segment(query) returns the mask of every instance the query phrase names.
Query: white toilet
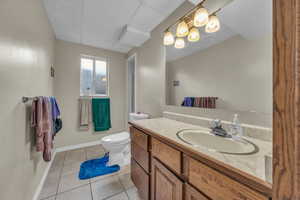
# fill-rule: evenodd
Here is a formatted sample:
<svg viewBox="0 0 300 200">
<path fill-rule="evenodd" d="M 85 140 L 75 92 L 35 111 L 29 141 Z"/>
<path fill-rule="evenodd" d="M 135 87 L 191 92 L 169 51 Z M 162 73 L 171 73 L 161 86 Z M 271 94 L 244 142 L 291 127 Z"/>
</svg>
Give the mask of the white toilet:
<svg viewBox="0 0 300 200">
<path fill-rule="evenodd" d="M 109 160 L 108 164 L 109 166 L 118 164 L 121 167 L 129 164 L 130 162 L 130 136 L 128 132 L 120 132 L 122 133 L 113 134 L 102 138 L 101 142 L 103 146 L 109 153 Z"/>
</svg>

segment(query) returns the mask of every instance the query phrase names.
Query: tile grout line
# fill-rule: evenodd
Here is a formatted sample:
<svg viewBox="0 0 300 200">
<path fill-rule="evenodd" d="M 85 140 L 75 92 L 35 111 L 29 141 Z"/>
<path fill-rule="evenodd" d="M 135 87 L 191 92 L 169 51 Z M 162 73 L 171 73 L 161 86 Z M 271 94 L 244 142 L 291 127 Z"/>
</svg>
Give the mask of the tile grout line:
<svg viewBox="0 0 300 200">
<path fill-rule="evenodd" d="M 120 191 L 122 192 L 118 192 L 107 197 L 101 200 L 106 200 L 110 198 L 118 195 L 123 193 L 124 192 L 126 191 Z"/>
<path fill-rule="evenodd" d="M 92 186 L 91 182 L 92 184 L 91 179 L 89 179 L 89 186 L 90 190 L 91 200 L 95 199 L 94 198 L 93 195 Z M 87 147 L 84 148 L 86 159 L 87 160 L 88 160 L 87 149 Z"/>
<path fill-rule="evenodd" d="M 94 197 L 93 196 L 92 186 L 90 182 L 89 184 L 90 188 L 91 199 L 93 200 Z"/>
<path fill-rule="evenodd" d="M 120 179 L 120 175 L 118 175 L 118 180 L 121 185 L 123 189 L 123 193 L 124 191 L 128 199 L 129 200 L 129 196 L 127 192 L 127 190 Z"/>
</svg>

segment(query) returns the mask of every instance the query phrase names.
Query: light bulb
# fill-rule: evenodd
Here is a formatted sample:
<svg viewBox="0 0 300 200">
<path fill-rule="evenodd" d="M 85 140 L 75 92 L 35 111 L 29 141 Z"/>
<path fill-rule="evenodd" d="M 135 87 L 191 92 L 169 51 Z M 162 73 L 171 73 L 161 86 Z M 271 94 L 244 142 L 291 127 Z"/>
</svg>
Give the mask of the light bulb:
<svg viewBox="0 0 300 200">
<path fill-rule="evenodd" d="M 189 33 L 188 37 L 188 41 L 192 42 L 196 42 L 197 41 L 200 39 L 200 34 L 198 29 L 196 28 L 192 28 Z"/>
<path fill-rule="evenodd" d="M 194 17 L 194 21 L 193 22 L 195 27 L 200 27 L 204 26 L 208 23 L 209 19 L 209 15 L 207 10 L 204 8 L 203 7 L 199 8 L 196 12 Z"/>
<path fill-rule="evenodd" d="M 178 24 L 176 33 L 177 37 L 184 37 L 188 35 L 189 31 L 189 29 L 187 23 L 184 21 L 183 21 Z"/>
<path fill-rule="evenodd" d="M 185 46 L 185 42 L 183 38 L 176 38 L 175 43 L 175 48 L 180 49 L 184 48 Z"/>
<path fill-rule="evenodd" d="M 174 38 L 173 34 L 169 31 L 168 31 L 164 33 L 164 45 L 170 45 L 174 44 Z"/>
<path fill-rule="evenodd" d="M 212 33 L 217 32 L 220 28 L 220 22 L 217 16 L 213 15 L 211 17 L 210 15 L 209 21 L 205 28 L 205 31 L 208 33 Z"/>
</svg>

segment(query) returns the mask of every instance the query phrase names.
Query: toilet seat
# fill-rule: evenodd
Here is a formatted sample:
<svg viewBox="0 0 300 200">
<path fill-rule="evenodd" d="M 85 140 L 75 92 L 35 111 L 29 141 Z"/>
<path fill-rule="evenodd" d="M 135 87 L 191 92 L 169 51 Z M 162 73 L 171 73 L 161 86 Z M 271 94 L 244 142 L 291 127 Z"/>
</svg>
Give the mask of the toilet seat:
<svg viewBox="0 0 300 200">
<path fill-rule="evenodd" d="M 110 144 L 124 144 L 130 142 L 130 136 L 128 132 L 121 132 L 121 133 L 109 135 L 110 136 L 106 136 L 102 138 L 102 142 Z"/>
</svg>

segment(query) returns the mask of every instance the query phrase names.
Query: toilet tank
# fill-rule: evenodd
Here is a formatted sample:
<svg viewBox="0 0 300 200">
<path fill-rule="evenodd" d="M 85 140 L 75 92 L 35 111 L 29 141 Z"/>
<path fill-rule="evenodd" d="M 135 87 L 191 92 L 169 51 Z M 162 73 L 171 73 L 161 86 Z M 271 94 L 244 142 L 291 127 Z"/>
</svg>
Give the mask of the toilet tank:
<svg viewBox="0 0 300 200">
<path fill-rule="evenodd" d="M 146 119 L 150 118 L 149 114 L 143 113 L 130 113 L 129 116 L 129 121 L 134 121 L 139 120 Z"/>
</svg>

